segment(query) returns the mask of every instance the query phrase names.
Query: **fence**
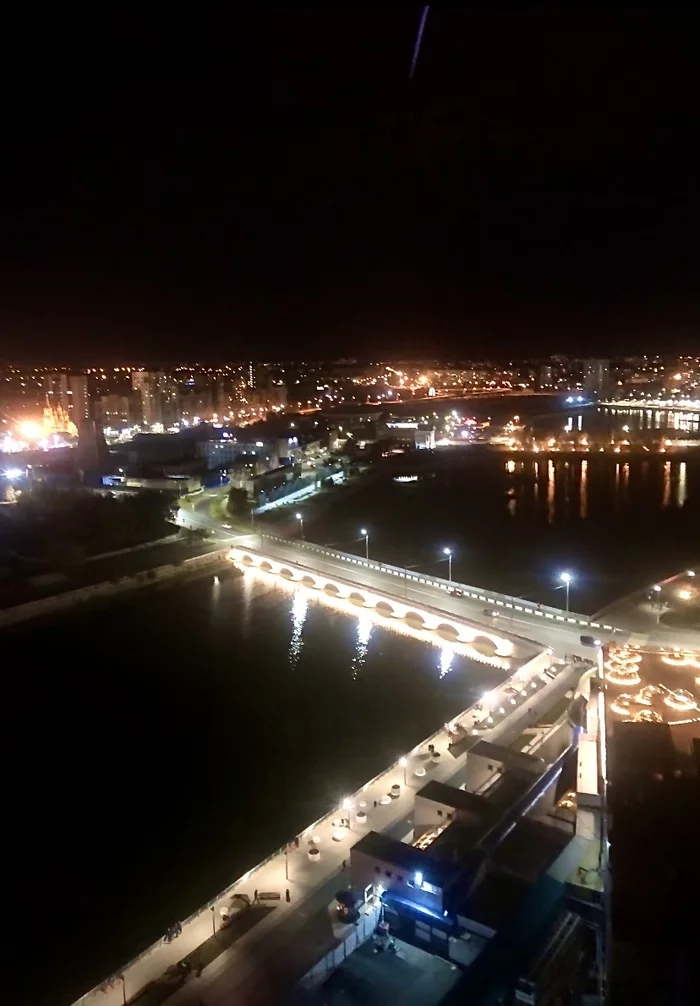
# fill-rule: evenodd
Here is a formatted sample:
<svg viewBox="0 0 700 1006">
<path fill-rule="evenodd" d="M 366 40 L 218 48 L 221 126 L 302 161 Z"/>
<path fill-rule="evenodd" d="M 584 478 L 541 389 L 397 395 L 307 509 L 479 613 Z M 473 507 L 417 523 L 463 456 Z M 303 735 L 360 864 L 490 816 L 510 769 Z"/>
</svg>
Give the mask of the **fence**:
<svg viewBox="0 0 700 1006">
<path fill-rule="evenodd" d="M 548 606 L 451 580 L 416 573 L 410 570 L 371 560 L 303 541 L 292 542 L 267 534 L 260 534 L 261 548 L 263 542 L 273 548 L 277 547 L 314 553 L 355 566 L 359 573 L 363 568 L 398 578 L 407 584 L 414 582 L 446 591 L 457 589 L 466 597 L 545 620 L 571 624 L 588 629 L 602 629 L 612 633 L 620 631 L 612 625 L 593 621 L 585 615 Z"/>
<path fill-rule="evenodd" d="M 367 903 L 364 907 L 358 924 L 343 942 L 332 949 L 319 961 L 310 970 L 299 982 L 307 989 L 314 988 L 326 981 L 332 972 L 343 963 L 345 959 L 372 936 L 380 920 L 381 912 L 381 906 Z"/>
</svg>

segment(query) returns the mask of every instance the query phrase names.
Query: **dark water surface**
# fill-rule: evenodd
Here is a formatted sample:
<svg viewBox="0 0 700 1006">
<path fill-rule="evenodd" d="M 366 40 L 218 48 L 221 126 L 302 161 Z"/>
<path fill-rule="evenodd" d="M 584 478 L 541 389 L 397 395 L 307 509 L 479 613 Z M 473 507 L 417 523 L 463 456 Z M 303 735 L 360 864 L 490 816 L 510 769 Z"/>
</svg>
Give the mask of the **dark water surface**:
<svg viewBox="0 0 700 1006">
<path fill-rule="evenodd" d="M 304 524 L 308 537 L 359 553 L 365 549 L 359 528 L 369 530 L 371 554 L 380 560 L 448 575 L 442 549 L 451 547 L 453 578 L 563 606 L 563 597 L 556 591 L 560 570 L 572 571 L 571 607 L 589 614 L 623 594 L 700 560 L 700 453 L 632 455 L 596 454 L 529 456 L 474 447 L 439 449 L 434 459 L 422 458 L 414 464 L 419 482 L 397 483 L 390 472 L 347 495 L 335 498 L 331 506 L 310 504 L 305 510 Z"/>
<path fill-rule="evenodd" d="M 215 583 L 211 575 L 197 581 L 3 634 L 4 654 L 11 672 L 4 714 L 12 771 L 5 806 L 12 845 L 13 936 L 19 961 L 24 940 L 42 920 L 42 971 L 26 970 L 21 1002 L 60 1003 L 62 990 L 84 991 L 205 901 L 473 701 L 473 697 L 503 678 L 502 672 L 373 625 L 366 616 L 350 616 L 251 572 L 243 578 Z"/>
</svg>

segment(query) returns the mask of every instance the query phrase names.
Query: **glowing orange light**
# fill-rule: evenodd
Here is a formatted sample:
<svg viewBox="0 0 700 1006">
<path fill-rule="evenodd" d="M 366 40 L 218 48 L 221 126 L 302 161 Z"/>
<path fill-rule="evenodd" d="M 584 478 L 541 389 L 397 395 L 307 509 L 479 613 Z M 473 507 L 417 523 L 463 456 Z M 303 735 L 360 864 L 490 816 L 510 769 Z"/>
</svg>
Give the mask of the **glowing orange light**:
<svg viewBox="0 0 700 1006">
<path fill-rule="evenodd" d="M 43 435 L 43 430 L 40 424 L 36 422 L 24 422 L 19 425 L 19 432 L 26 439 L 31 441 L 40 439 Z"/>
</svg>

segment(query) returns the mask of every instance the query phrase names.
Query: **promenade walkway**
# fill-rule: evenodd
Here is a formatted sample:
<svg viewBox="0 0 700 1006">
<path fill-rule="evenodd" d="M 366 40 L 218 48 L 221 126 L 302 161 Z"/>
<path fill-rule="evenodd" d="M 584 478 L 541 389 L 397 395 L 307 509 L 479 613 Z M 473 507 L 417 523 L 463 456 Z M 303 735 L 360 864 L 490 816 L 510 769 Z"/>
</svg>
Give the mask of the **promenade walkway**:
<svg viewBox="0 0 700 1006">
<path fill-rule="evenodd" d="M 79 999 L 80 1006 L 115 1006 L 134 1001 L 144 1006 L 197 1006 L 231 1002 L 233 996 L 251 1006 L 266 1006 L 276 1001 L 282 988 L 299 979 L 337 941 L 327 909 L 337 890 L 345 886 L 344 867 L 353 844 L 369 830 L 390 832 L 400 839 L 412 831 L 413 794 L 431 778 L 459 785 L 466 782 L 466 755 L 456 759 L 447 751 L 453 736 L 444 727 L 405 756 L 406 764 L 395 763 L 300 836 L 299 848 L 277 852 L 182 924 L 182 935 L 170 943 L 159 942 L 122 971 L 123 976 Z M 543 653 L 513 675 L 518 692 L 505 692 L 506 681 L 485 699 L 493 721 L 479 735 L 508 744 L 577 683 L 581 669 L 566 666 L 553 680 L 541 673 L 551 658 Z M 212 941 L 213 932 L 219 929 L 219 908 L 236 892 L 253 898 L 255 890 L 260 894 L 280 894 L 279 900 L 263 900 L 262 906 L 276 905 L 272 910 L 248 909 L 239 919 L 253 911 L 255 924 L 230 944 L 225 932 Z M 199 978 L 193 972 L 182 987 L 153 986 L 169 968 L 200 949 L 202 969 Z M 470 732 L 485 713 L 471 708 L 452 721 Z M 433 759 L 426 745 L 433 743 L 440 757 Z M 311 847 L 320 850 L 316 862 L 308 858 Z M 469 779 L 470 788 L 480 786 L 484 780 Z M 399 797 L 389 796 L 392 786 L 399 786 Z M 350 818 L 350 828 L 340 825 L 341 818 Z M 367 818 L 358 820 L 358 812 L 364 812 Z M 290 901 L 284 899 L 289 889 Z"/>
<path fill-rule="evenodd" d="M 700 629 L 665 624 L 661 619 L 663 614 L 673 611 L 688 613 L 688 607 L 698 611 L 698 592 L 700 588 L 700 567 L 696 570 L 690 570 L 679 573 L 660 581 L 656 584 L 660 603 L 651 603 L 649 596 L 652 585 L 627 595 L 613 602 L 596 615 L 598 619 L 612 622 L 621 629 L 629 633 L 629 641 L 644 649 L 700 651 Z"/>
</svg>

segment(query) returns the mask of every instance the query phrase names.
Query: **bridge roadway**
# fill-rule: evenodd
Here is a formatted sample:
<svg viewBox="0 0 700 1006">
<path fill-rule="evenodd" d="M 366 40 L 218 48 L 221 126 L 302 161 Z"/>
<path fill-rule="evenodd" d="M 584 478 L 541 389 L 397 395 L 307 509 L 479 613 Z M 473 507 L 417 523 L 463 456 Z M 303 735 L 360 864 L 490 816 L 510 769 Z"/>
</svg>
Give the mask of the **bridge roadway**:
<svg viewBox="0 0 700 1006">
<path fill-rule="evenodd" d="M 303 541 L 294 542 L 263 534 L 252 534 L 245 536 L 236 536 L 235 551 L 237 555 L 248 553 L 258 561 L 261 557 L 288 563 L 299 570 L 340 580 L 360 588 L 367 588 L 396 599 L 401 605 L 412 604 L 435 609 L 478 626 L 488 633 L 509 633 L 552 649 L 560 655 L 575 654 L 590 658 L 594 651 L 581 644 L 581 635 L 592 635 L 604 642 L 625 642 L 630 636 L 608 623 L 593 621 L 587 616 L 537 604 L 484 589 L 385 564 Z M 486 610 L 498 612 L 496 617 L 486 614 Z M 449 591 L 461 591 L 461 596 Z"/>
<path fill-rule="evenodd" d="M 454 758 L 447 749 L 454 738 L 444 726 L 407 753 L 405 767 L 398 760 L 352 796 L 351 827 L 339 836 L 335 821 L 349 811 L 339 807 L 304 831 L 299 850 L 279 850 L 183 922 L 183 934 L 171 943 L 157 942 L 110 981 L 84 995 L 74 1006 L 118 1006 L 133 1001 L 136 1006 L 221 1006 L 235 1001 L 251 1006 L 272 1006 L 338 942 L 327 913 L 336 891 L 346 883 L 344 869 L 352 845 L 371 828 L 402 839 L 411 831 L 414 794 L 431 778 L 476 791 L 487 783 L 482 770 L 468 769 L 466 752 Z M 481 708 L 471 707 L 452 721 L 470 734 L 478 724 L 480 737 L 508 745 L 575 686 L 581 677 L 580 666 L 565 665 L 552 680 L 542 672 L 551 660 L 546 654 L 539 654 L 484 698 Z M 212 925 L 218 927 L 218 910 L 234 893 L 283 892 L 288 887 L 291 893 L 290 904 L 282 897 L 270 914 L 214 957 L 198 978 L 192 976 L 178 991 L 176 986 L 170 995 L 157 982 L 167 969 L 212 939 Z M 319 862 L 311 863 L 306 852 L 311 836 L 322 854 Z M 358 800 L 366 800 L 368 818 L 363 824 L 356 820 Z M 426 745 L 433 743 L 441 756 L 437 765 L 430 757 Z M 387 795 L 394 783 L 400 786 L 400 797 L 391 800 Z M 486 706 L 492 713 L 493 725 L 482 723 Z M 518 685 L 515 695 L 508 682 Z"/>
</svg>

